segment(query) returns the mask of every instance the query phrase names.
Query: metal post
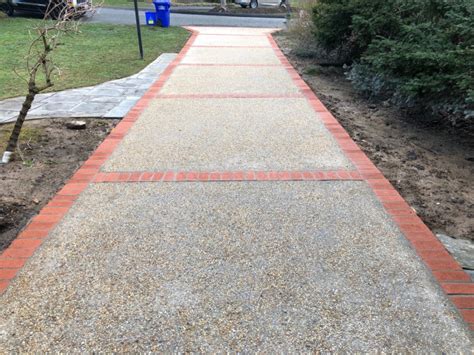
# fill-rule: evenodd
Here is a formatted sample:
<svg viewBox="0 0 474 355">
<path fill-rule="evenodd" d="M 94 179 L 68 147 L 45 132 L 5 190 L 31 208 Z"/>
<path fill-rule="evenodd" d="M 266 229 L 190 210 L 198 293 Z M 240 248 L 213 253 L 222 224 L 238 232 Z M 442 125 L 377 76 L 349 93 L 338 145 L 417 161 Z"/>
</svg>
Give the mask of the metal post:
<svg viewBox="0 0 474 355">
<path fill-rule="evenodd" d="M 143 61 L 144 57 L 142 41 L 140 24 L 138 8 L 137 0 L 134 0 L 135 17 L 136 21 L 137 32 L 140 55 L 140 57 Z"/>
</svg>

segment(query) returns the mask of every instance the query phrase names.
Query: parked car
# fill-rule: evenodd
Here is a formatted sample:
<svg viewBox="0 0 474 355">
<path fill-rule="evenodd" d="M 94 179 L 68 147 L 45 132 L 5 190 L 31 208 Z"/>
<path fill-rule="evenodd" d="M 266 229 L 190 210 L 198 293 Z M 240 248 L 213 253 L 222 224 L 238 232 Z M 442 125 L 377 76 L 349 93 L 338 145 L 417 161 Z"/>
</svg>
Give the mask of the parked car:
<svg viewBox="0 0 474 355">
<path fill-rule="evenodd" d="M 256 8 L 261 5 L 268 6 L 273 6 L 286 7 L 287 5 L 287 1 L 285 0 L 234 0 L 235 4 L 239 5 L 244 8 L 245 8 L 249 7 L 253 9 Z"/>
<path fill-rule="evenodd" d="M 50 16 L 54 18 L 67 7 L 79 16 L 83 15 L 90 7 L 91 3 L 90 0 L 4 0 L 0 1 L 0 10 L 4 11 L 9 16 L 13 16 L 15 11 L 20 11 L 36 13 L 44 15 L 49 8 L 55 7 L 51 12 Z"/>
</svg>

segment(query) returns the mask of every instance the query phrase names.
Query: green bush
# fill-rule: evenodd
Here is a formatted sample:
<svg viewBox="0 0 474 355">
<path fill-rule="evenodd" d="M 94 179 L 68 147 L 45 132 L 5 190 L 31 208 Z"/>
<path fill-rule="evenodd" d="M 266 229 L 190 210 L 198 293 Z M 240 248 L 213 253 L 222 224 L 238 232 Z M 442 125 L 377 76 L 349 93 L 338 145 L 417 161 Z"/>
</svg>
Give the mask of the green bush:
<svg viewBox="0 0 474 355">
<path fill-rule="evenodd" d="M 348 62 L 358 59 L 364 52 L 373 39 L 379 36 L 390 38 L 397 34 L 400 29 L 400 23 L 396 8 L 394 1 L 380 0 L 319 0 L 318 4 L 313 8 L 313 22 L 315 28 L 314 33 L 318 42 L 329 51 L 340 50 Z"/>
<path fill-rule="evenodd" d="M 316 41 L 328 51 L 345 48 L 346 62 L 352 63 L 348 76 L 357 89 L 369 95 L 384 98 L 404 107 L 413 107 L 455 119 L 459 117 L 474 118 L 474 0 L 342 0 L 320 0 L 313 10 L 313 19 Z"/>
</svg>

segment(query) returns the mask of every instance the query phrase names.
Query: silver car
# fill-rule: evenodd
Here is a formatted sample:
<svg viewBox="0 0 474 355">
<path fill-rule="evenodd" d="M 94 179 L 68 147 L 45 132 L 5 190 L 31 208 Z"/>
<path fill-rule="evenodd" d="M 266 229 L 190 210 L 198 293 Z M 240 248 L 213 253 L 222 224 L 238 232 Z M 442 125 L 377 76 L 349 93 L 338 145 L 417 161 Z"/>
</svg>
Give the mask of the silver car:
<svg viewBox="0 0 474 355">
<path fill-rule="evenodd" d="M 287 5 L 287 1 L 285 0 L 234 0 L 235 4 L 239 5 L 244 8 L 245 8 L 249 7 L 253 9 L 256 8 L 261 5 L 266 6 L 275 6 L 286 7 Z"/>
</svg>

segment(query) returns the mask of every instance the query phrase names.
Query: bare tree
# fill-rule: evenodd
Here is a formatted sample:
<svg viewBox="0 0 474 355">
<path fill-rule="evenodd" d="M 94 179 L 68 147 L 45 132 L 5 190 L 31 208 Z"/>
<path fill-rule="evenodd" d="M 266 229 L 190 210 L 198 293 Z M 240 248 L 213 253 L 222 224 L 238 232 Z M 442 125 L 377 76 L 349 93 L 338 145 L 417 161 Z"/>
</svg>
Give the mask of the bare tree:
<svg viewBox="0 0 474 355">
<path fill-rule="evenodd" d="M 223 11 L 227 11 L 227 5 L 226 0 L 220 0 L 220 10 Z"/>
<path fill-rule="evenodd" d="M 28 113 L 37 94 L 53 86 L 53 78 L 55 74 L 59 74 L 59 68 L 55 65 L 51 54 L 58 46 L 61 37 L 72 34 L 77 33 L 79 24 L 78 18 L 82 15 L 85 10 L 79 9 L 74 9 L 66 5 L 66 2 L 61 0 L 52 0 L 49 4 L 44 19 L 31 30 L 31 40 L 26 58 L 26 73 L 22 74 L 15 69 L 15 73 L 27 84 L 28 91 L 20 111 L 9 139 L 8 144 L 2 158 L 2 163 L 8 163 L 17 147 L 20 134 L 23 124 Z"/>
</svg>

